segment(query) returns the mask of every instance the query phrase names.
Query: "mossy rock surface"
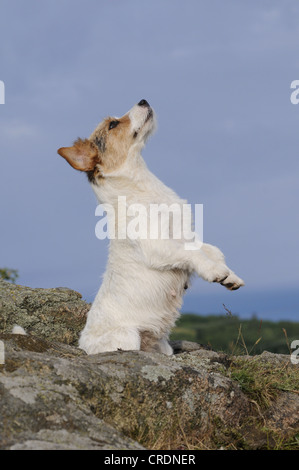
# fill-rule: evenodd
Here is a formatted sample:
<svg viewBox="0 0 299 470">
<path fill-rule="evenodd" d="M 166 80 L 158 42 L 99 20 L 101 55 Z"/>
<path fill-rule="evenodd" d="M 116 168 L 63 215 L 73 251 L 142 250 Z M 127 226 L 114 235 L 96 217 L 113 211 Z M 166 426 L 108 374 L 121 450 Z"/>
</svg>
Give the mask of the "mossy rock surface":
<svg viewBox="0 0 299 470">
<path fill-rule="evenodd" d="M 189 449 L 298 449 L 298 434 L 299 426 L 298 365 L 292 365 L 289 356 L 266 353 L 259 356 L 229 356 L 190 342 L 178 341 L 174 344 L 176 355 L 169 357 L 160 354 L 131 351 L 119 351 L 88 356 L 76 346 L 79 333 L 84 324 L 89 305 L 82 301 L 80 294 L 66 289 L 33 289 L 1 283 L 0 339 L 5 358 L 0 366 L 0 448 L 5 449 Z M 11 327 L 17 323 L 28 331 L 28 335 L 11 335 Z"/>
<path fill-rule="evenodd" d="M 90 306 L 82 298 L 81 294 L 68 288 L 53 288 L 49 289 L 35 288 L 36 289 L 13 284 L 0 279 L 0 333 L 11 333 L 13 326 L 17 324 L 22 327 L 29 333 L 45 339 L 49 341 L 57 341 L 73 345 L 77 345 L 80 331 L 83 329 Z"/>
</svg>

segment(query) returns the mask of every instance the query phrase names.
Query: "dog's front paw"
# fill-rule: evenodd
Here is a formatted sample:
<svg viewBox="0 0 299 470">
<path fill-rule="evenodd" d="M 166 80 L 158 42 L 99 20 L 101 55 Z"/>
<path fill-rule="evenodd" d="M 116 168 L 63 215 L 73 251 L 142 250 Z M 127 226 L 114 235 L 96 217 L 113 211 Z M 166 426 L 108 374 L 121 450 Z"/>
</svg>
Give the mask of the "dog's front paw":
<svg viewBox="0 0 299 470">
<path fill-rule="evenodd" d="M 224 264 L 211 262 L 208 267 L 205 271 L 202 277 L 209 282 L 215 282 L 220 283 L 226 279 L 230 274 L 230 271 L 228 267 Z"/>
<path fill-rule="evenodd" d="M 244 281 L 231 271 L 229 275 L 223 280 L 220 283 L 228 289 L 231 290 L 236 290 L 245 285 Z"/>
<path fill-rule="evenodd" d="M 225 287 L 230 290 L 236 290 L 245 285 L 244 281 L 240 278 L 223 263 L 211 263 L 206 271 L 202 277 L 209 282 L 214 282 L 219 283 Z"/>
</svg>

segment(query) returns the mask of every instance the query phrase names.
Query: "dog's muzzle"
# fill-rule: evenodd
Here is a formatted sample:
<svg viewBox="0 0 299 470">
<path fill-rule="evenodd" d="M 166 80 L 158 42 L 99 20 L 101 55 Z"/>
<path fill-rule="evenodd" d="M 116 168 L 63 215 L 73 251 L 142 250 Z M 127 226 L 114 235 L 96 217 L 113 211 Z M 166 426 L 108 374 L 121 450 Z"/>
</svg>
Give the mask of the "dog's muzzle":
<svg viewBox="0 0 299 470">
<path fill-rule="evenodd" d="M 150 119 L 153 117 L 153 111 L 151 107 L 148 102 L 144 99 L 142 99 L 138 104 L 138 106 L 145 108 L 148 108 L 148 111 L 147 116 L 145 120 L 145 123 Z"/>
<path fill-rule="evenodd" d="M 150 106 L 148 102 L 144 99 L 142 99 L 138 104 L 138 106 L 144 107 L 148 107 L 149 108 Z"/>
</svg>

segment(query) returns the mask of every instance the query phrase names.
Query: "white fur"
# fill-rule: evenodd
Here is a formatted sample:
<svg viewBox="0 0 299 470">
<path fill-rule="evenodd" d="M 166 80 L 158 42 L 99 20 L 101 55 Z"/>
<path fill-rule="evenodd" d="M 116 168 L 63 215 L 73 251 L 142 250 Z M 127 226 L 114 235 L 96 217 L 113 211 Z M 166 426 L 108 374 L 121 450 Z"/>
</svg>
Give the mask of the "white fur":
<svg viewBox="0 0 299 470">
<path fill-rule="evenodd" d="M 225 264 L 224 256 L 219 249 L 210 245 L 203 244 L 200 250 L 188 251 L 184 249 L 184 239 L 178 240 L 132 240 L 128 238 L 124 240 L 110 240 L 108 263 L 101 287 L 88 314 L 87 323 L 80 336 L 79 346 L 89 354 L 118 350 L 139 350 L 141 346 L 141 332 L 148 332 L 156 338 L 155 349 L 167 355 L 173 354 L 167 340 L 170 331 L 179 315 L 184 289 L 193 273 L 210 282 L 219 282 L 226 277 L 236 288 L 244 284 Z M 149 171 L 141 155 L 141 151 L 149 134 L 153 131 L 155 124 L 154 117 L 146 121 L 147 110 L 137 105 L 128 112 L 131 122 L 131 131 L 138 131 L 138 137 L 131 147 L 124 164 L 116 170 L 107 174 L 100 184 L 93 184 L 92 186 L 99 202 L 112 204 L 117 212 L 118 196 L 126 196 L 127 204 L 140 203 L 148 207 L 152 203 L 181 204 L 186 203 Z"/>
<path fill-rule="evenodd" d="M 12 330 L 12 334 L 25 335 L 27 335 L 26 331 L 20 326 L 18 325 L 14 325 L 13 329 Z"/>
</svg>

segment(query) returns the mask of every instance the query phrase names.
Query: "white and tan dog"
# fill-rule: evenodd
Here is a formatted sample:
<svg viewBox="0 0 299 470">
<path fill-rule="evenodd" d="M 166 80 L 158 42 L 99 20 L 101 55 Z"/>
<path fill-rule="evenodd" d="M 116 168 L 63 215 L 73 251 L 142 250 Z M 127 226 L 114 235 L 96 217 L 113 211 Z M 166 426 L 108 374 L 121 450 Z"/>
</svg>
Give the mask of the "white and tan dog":
<svg viewBox="0 0 299 470">
<path fill-rule="evenodd" d="M 110 240 L 108 263 L 101 287 L 88 314 L 87 323 L 80 336 L 79 346 L 89 354 L 118 350 L 133 350 L 158 351 L 168 355 L 172 355 L 172 349 L 168 342 L 168 336 L 178 317 L 183 294 L 193 273 L 207 281 L 220 283 L 231 290 L 237 289 L 245 283 L 226 266 L 224 256 L 218 248 L 207 244 L 200 244 L 196 250 L 186 250 L 183 237 L 179 239 L 152 239 L 148 237 L 133 239 L 129 237 L 116 237 Z M 78 139 L 72 147 L 59 148 L 58 152 L 74 168 L 86 173 L 99 202 L 113 206 L 118 213 L 119 196 L 125 196 L 127 205 L 140 204 L 147 208 L 151 204 L 181 205 L 187 202 L 182 200 L 149 171 L 141 155 L 141 151 L 148 137 L 155 128 L 155 113 L 146 100 L 142 100 L 121 118 L 108 118 L 102 121 L 87 140 Z M 119 222 L 115 221 L 116 229 Z"/>
</svg>

